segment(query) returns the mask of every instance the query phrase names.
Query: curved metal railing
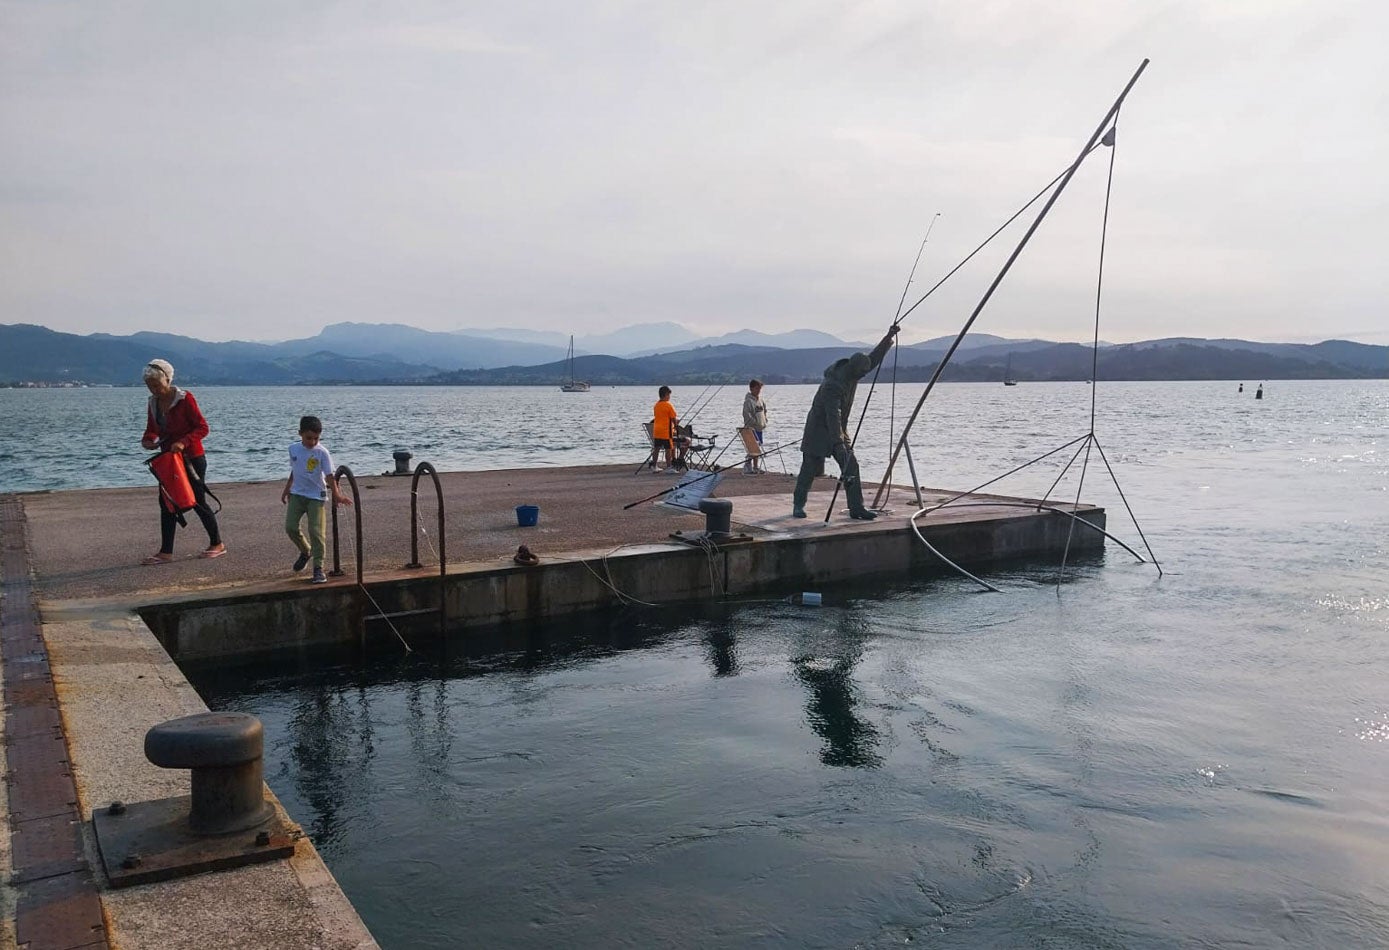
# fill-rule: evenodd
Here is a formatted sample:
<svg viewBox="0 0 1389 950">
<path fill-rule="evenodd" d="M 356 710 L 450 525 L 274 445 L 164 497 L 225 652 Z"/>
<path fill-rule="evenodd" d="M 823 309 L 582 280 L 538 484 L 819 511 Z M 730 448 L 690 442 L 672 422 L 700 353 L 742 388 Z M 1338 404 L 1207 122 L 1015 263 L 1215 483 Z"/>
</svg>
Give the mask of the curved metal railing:
<svg viewBox="0 0 1389 950">
<path fill-rule="evenodd" d="M 355 516 L 355 531 L 356 579 L 359 587 L 363 585 L 364 561 L 362 530 L 361 496 L 354 475 L 348 466 L 342 464 L 333 475 L 336 481 L 346 477 L 352 493 Z M 332 503 L 333 561 L 333 569 L 328 573 L 332 576 L 343 576 L 345 572 L 341 569 L 338 518 L 338 506 Z"/>
<path fill-rule="evenodd" d="M 404 566 L 408 569 L 419 569 L 423 567 L 419 559 L 418 539 L 420 534 L 418 511 L 418 485 L 422 474 L 429 474 L 436 490 L 437 508 L 437 528 L 439 568 L 439 622 L 441 632 L 445 630 L 447 621 L 447 595 L 445 529 L 445 511 L 441 483 L 435 468 L 429 462 L 421 462 L 415 468 L 411 485 L 411 561 Z"/>
</svg>

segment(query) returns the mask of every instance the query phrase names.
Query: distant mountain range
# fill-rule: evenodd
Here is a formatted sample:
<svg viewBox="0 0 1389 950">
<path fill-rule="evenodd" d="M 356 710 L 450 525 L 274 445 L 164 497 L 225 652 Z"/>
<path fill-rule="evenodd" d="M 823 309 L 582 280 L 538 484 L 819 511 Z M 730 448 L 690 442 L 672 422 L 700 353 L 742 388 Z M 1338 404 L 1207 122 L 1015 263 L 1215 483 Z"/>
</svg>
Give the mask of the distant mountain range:
<svg viewBox="0 0 1389 950">
<path fill-rule="evenodd" d="M 604 335 L 575 335 L 575 352 L 582 355 L 598 354 L 622 357 L 631 357 L 679 351 L 695 346 L 730 344 L 739 344 L 787 349 L 844 345 L 860 345 L 820 331 L 803 329 L 775 334 L 768 334 L 753 330 L 742 330 L 715 337 L 699 337 L 681 325 L 673 323 L 636 324 Z M 562 352 L 567 351 L 568 337 L 560 332 L 504 328 L 457 330 L 456 334 L 553 346 Z"/>
<path fill-rule="evenodd" d="M 555 334 L 509 331 L 523 339 L 503 339 L 482 335 L 502 331 L 434 332 L 401 325 L 341 323 L 329 326 L 315 337 L 278 343 L 208 342 L 172 334 L 144 332 L 128 336 L 67 334 L 32 325 L 0 325 L 0 385 L 81 383 L 138 386 L 143 365 L 156 355 L 174 362 L 178 380 L 204 385 L 384 383 L 556 385 L 570 376 L 563 347 L 548 342 Z M 646 343 L 690 334 L 676 324 L 646 324 L 605 335 L 629 350 L 626 355 L 580 355 L 575 358 L 575 374 L 594 385 L 739 383 L 755 375 L 770 383 L 818 382 L 827 364 L 867 346 L 808 329 L 770 335 L 751 330 L 647 348 Z M 1225 339 L 1170 338 L 1123 345 L 1100 344 L 1098 378 L 1115 380 L 1389 378 L 1389 347 L 1334 340 L 1315 344 L 1277 344 Z M 1090 378 L 1093 355 L 1089 346 L 1032 339 L 1018 341 L 980 333 L 966 338 L 942 378 L 961 381 L 1000 381 L 1007 367 L 1019 381 L 1081 380 Z M 896 361 L 899 381 L 926 381 L 954 338 L 944 337 L 900 348 Z"/>
</svg>

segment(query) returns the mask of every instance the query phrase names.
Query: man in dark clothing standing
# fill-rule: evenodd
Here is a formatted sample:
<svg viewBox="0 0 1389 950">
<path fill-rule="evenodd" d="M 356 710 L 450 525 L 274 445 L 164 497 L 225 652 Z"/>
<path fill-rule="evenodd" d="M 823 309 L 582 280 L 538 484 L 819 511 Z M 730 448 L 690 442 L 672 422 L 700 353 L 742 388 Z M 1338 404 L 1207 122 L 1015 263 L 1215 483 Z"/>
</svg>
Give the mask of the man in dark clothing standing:
<svg viewBox="0 0 1389 950">
<path fill-rule="evenodd" d="M 893 343 L 898 327 L 894 324 L 870 354 L 857 353 L 837 361 L 827 368 L 806 419 L 801 446 L 802 460 L 793 495 L 793 517 L 806 518 L 804 507 L 812 482 L 827 456 L 833 456 L 839 466 L 851 518 L 872 521 L 878 514 L 864 506 L 858 465 L 851 448 L 847 428 L 858 381 L 871 370 L 879 366 Z"/>
</svg>

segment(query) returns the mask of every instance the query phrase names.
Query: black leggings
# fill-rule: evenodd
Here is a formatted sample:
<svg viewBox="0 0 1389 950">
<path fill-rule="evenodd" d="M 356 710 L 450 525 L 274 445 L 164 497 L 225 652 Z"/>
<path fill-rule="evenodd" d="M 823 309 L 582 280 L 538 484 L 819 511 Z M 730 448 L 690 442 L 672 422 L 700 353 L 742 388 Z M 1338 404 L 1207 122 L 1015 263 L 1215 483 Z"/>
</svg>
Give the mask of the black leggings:
<svg viewBox="0 0 1389 950">
<path fill-rule="evenodd" d="M 221 543 L 218 522 L 206 500 L 204 482 L 207 465 L 205 455 L 190 458 L 185 457 L 185 462 L 190 470 L 190 478 L 196 503 L 194 510 L 197 514 L 207 532 L 209 539 L 209 547 L 213 547 Z M 161 491 L 159 495 L 161 538 L 160 554 L 172 554 L 173 550 L 175 531 L 178 525 L 178 517 L 166 509 Z"/>
</svg>

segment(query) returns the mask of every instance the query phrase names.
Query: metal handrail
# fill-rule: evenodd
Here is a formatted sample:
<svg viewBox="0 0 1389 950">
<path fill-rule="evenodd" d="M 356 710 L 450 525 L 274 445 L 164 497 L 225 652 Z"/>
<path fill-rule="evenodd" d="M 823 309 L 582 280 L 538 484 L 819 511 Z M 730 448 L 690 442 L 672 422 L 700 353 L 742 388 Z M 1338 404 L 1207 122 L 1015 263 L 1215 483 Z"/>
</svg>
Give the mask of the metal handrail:
<svg viewBox="0 0 1389 950">
<path fill-rule="evenodd" d="M 359 586 L 363 586 L 364 564 L 364 553 L 363 549 L 361 499 L 355 477 L 348 466 L 342 464 L 333 475 L 334 479 L 340 481 L 345 475 L 351 489 L 355 514 L 356 542 L 356 579 Z M 330 576 L 343 576 L 345 572 L 341 569 L 340 558 L 338 516 L 338 505 L 332 504 L 333 555 L 333 569 L 329 572 Z"/>
<path fill-rule="evenodd" d="M 439 619 L 441 632 L 445 631 L 447 620 L 447 596 L 445 530 L 445 511 L 441 483 L 435 468 L 429 462 L 419 462 L 415 468 L 411 485 L 411 561 L 403 566 L 408 569 L 422 569 L 419 557 L 418 541 L 419 531 L 418 508 L 418 485 L 421 475 L 427 473 L 431 478 L 436 489 L 438 524 L 437 534 L 438 544 L 440 590 L 439 597 Z"/>
</svg>

